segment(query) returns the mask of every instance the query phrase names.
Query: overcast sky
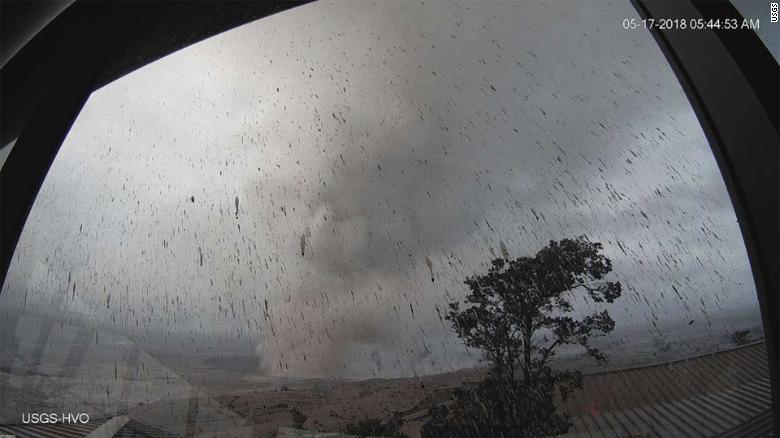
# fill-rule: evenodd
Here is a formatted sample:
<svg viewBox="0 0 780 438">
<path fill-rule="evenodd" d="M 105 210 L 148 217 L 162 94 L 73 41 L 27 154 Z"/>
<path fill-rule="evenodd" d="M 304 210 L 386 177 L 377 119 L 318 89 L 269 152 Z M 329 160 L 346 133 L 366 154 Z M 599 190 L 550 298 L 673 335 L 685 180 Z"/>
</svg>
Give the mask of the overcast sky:
<svg viewBox="0 0 780 438">
<path fill-rule="evenodd" d="M 464 277 L 485 270 L 503 243 L 512 256 L 532 255 L 549 240 L 582 235 L 603 243 L 626 293 L 609 309 L 620 327 L 650 328 L 697 320 L 705 331 L 707 319 L 747 309 L 758 319 L 755 290 L 735 215 L 704 135 L 674 75 L 648 31 L 623 31 L 621 20 L 638 16 L 628 2 L 377 2 L 317 2 L 259 20 L 181 50 L 94 92 L 62 145 L 31 212 L 0 299 L 0 309 L 53 314 L 136 335 L 160 331 L 219 337 L 221 345 L 250 345 L 270 374 L 367 376 L 438 372 L 474 363 L 436 311 L 465 295 Z M 576 302 L 580 312 L 595 310 L 584 302 Z"/>
</svg>

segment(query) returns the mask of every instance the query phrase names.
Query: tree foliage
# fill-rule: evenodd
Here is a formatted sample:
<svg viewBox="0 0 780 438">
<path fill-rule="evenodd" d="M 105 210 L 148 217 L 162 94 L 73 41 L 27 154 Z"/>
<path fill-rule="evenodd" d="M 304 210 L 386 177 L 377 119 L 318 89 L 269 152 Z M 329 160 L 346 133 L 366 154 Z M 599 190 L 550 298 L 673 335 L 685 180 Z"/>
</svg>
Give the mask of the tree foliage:
<svg viewBox="0 0 780 438">
<path fill-rule="evenodd" d="M 602 244 L 579 238 L 551 242 L 533 257 L 521 257 L 514 259 L 496 258 L 486 274 L 471 276 L 465 282 L 471 291 L 465 300 L 466 307 L 462 308 L 459 302 L 451 303 L 447 319 L 451 321 L 456 332 L 468 346 L 481 349 L 490 363 L 493 374 L 499 379 L 513 379 L 519 376 L 528 381 L 534 372 L 543 368 L 554 355 L 557 347 L 566 344 L 574 344 L 584 347 L 589 355 L 598 360 L 605 360 L 604 354 L 590 345 L 590 338 L 612 332 L 615 323 L 606 310 L 576 320 L 566 314 L 573 311 L 572 300 L 576 292 L 584 292 L 595 302 L 612 302 L 621 296 L 621 283 L 603 280 L 612 269 L 611 261 L 601 253 Z M 538 332 L 544 333 L 540 340 L 533 336 Z"/>
<path fill-rule="evenodd" d="M 510 437 L 525 438 L 563 434 L 569 429 L 566 419 L 556 411 L 553 394 L 554 386 L 551 379 L 536 379 L 530 382 L 516 381 L 507 382 L 490 378 L 475 385 L 458 388 L 454 393 L 450 403 L 440 405 L 430 409 L 431 420 L 422 427 L 422 437 L 450 438 L 471 437 Z"/>
<path fill-rule="evenodd" d="M 734 332 L 731 337 L 732 342 L 737 345 L 743 345 L 747 344 L 751 342 L 751 332 L 748 328 L 747 329 Z"/>
<path fill-rule="evenodd" d="M 582 237 L 550 242 L 533 257 L 503 258 L 494 259 L 487 273 L 468 277 L 465 281 L 470 291 L 463 302 L 451 302 L 447 317 L 459 337 L 470 347 L 480 349 L 490 365 L 490 377 L 475 387 L 456 391 L 451 402 L 432 411 L 432 419 L 423 430 L 423 437 L 476 436 L 537 436 L 562 433 L 569 427 L 564 418 L 556 412 L 553 395 L 556 387 L 564 398 L 575 388 L 581 387 L 582 376 L 578 371 L 555 371 L 548 365 L 559 347 L 569 344 L 583 347 L 588 355 L 599 361 L 606 360 L 605 354 L 591 345 L 591 339 L 613 331 L 615 323 L 606 310 L 575 319 L 569 315 L 574 309 L 571 299 L 581 293 L 594 301 L 611 303 L 621 295 L 621 283 L 604 279 L 612 270 L 612 262 L 601 253 L 602 245 Z"/>
<path fill-rule="evenodd" d="M 301 411 L 296 405 L 290 410 L 291 418 L 293 422 L 293 427 L 297 429 L 304 429 L 304 425 L 308 418 L 308 416 Z"/>
<path fill-rule="evenodd" d="M 396 412 L 384 419 L 380 418 L 367 418 L 347 424 L 344 429 L 344 434 L 353 435 L 361 437 L 376 437 L 401 438 L 408 438 L 408 436 L 400 430 L 404 422 L 400 413 Z"/>
</svg>

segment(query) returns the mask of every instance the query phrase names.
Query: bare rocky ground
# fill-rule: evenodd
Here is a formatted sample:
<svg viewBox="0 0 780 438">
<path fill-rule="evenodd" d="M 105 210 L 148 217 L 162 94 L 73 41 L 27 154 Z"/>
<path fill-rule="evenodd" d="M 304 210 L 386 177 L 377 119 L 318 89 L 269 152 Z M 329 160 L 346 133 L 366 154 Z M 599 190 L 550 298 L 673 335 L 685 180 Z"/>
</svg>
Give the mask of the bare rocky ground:
<svg viewBox="0 0 780 438">
<path fill-rule="evenodd" d="M 250 386 L 245 389 L 209 397 L 204 395 L 187 400 L 174 400 L 143 405 L 129 410 L 129 415 L 147 423 L 172 432 L 222 436 L 227 432 L 240 436 L 273 436 L 280 426 L 293 426 L 291 411 L 295 407 L 309 417 L 304 425 L 306 429 L 335 432 L 343 430 L 348 423 L 367 418 L 384 418 L 395 412 L 400 413 L 408 420 L 402 430 L 412 436 L 418 436 L 422 421 L 418 421 L 419 414 L 436 402 L 446 399 L 452 390 L 466 382 L 479 381 L 484 375 L 483 370 L 464 370 L 456 372 L 415 378 L 378 379 L 355 381 L 340 381 L 320 379 L 306 380 L 255 388 Z"/>
</svg>

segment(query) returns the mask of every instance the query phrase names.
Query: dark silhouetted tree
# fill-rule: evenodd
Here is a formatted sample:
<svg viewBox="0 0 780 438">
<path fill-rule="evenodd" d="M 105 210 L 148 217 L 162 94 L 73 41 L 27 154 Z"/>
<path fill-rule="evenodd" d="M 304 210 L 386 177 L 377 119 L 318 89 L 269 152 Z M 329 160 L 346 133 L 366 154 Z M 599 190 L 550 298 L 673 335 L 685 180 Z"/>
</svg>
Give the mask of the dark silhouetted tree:
<svg viewBox="0 0 780 438">
<path fill-rule="evenodd" d="M 360 420 L 347 424 L 344 429 L 344 433 L 351 435 L 362 437 L 376 437 L 401 438 L 408 438 L 408 435 L 404 433 L 400 430 L 404 422 L 400 413 L 395 412 L 386 419 L 376 418 L 368 418 Z"/>
<path fill-rule="evenodd" d="M 535 379 L 531 382 L 517 381 L 508 382 L 489 378 L 475 385 L 465 385 L 455 390 L 450 402 L 430 408 L 431 420 L 424 424 L 421 433 L 424 438 L 488 437 L 515 438 L 550 436 L 567 433 L 569 425 L 564 417 L 558 413 L 554 400 L 554 380 L 546 376 Z"/>
<path fill-rule="evenodd" d="M 303 429 L 306 421 L 309 417 L 303 413 L 296 405 L 290 411 L 291 416 L 294 428 L 299 429 Z"/>
<path fill-rule="evenodd" d="M 465 282 L 470 290 L 462 307 L 460 302 L 452 302 L 447 317 L 459 337 L 470 347 L 480 349 L 490 366 L 489 378 L 474 387 L 456 390 L 451 403 L 432 410 L 432 419 L 423 429 L 423 437 L 460 436 L 530 437 L 562 433 L 568 429 L 568 422 L 555 410 L 554 393 L 556 387 L 565 399 L 571 390 L 581 386 L 581 372 L 554 370 L 548 365 L 559 347 L 567 344 L 581 346 L 590 356 L 599 361 L 606 360 L 605 355 L 591 344 L 591 338 L 604 335 L 614 330 L 614 321 L 605 309 L 577 320 L 567 315 L 573 311 L 572 298 L 581 293 L 597 302 L 612 302 L 621 296 L 621 283 L 604 280 L 612 269 L 611 261 L 601 253 L 602 245 L 582 237 L 550 242 L 533 257 L 505 258 L 494 259 L 487 273 L 468 277 Z"/>
<path fill-rule="evenodd" d="M 743 345 L 748 344 L 751 340 L 751 332 L 748 328 L 747 329 L 734 332 L 731 337 L 732 342 L 737 345 Z"/>
</svg>

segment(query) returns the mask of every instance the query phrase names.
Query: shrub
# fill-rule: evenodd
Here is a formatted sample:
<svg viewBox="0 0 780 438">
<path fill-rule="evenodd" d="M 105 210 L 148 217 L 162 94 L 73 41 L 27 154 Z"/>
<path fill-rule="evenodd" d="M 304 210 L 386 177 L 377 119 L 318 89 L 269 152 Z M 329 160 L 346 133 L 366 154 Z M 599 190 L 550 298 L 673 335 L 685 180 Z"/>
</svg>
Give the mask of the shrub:
<svg viewBox="0 0 780 438">
<path fill-rule="evenodd" d="M 373 418 L 368 418 L 352 422 L 346 425 L 343 431 L 345 434 L 354 435 L 362 437 L 377 437 L 400 438 L 408 438 L 408 436 L 399 430 L 403 424 L 403 419 L 400 413 L 396 412 L 387 419 Z"/>
<path fill-rule="evenodd" d="M 303 429 L 305 423 L 309 416 L 305 415 L 297 406 L 291 409 L 290 411 L 293 423 L 293 427 L 297 429 Z"/>
<path fill-rule="evenodd" d="M 737 345 L 743 345 L 751 342 L 752 338 L 750 330 L 746 329 L 747 330 L 742 330 L 734 332 L 731 337 L 732 342 Z"/>
</svg>

